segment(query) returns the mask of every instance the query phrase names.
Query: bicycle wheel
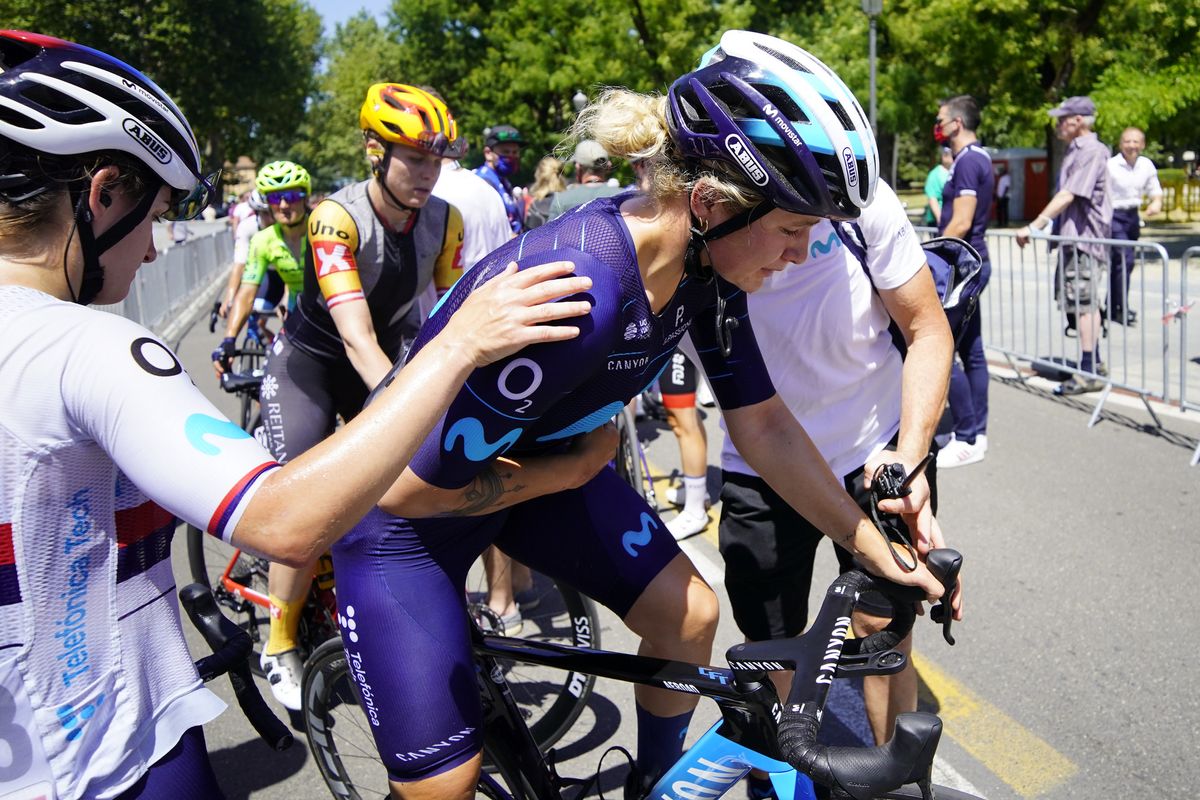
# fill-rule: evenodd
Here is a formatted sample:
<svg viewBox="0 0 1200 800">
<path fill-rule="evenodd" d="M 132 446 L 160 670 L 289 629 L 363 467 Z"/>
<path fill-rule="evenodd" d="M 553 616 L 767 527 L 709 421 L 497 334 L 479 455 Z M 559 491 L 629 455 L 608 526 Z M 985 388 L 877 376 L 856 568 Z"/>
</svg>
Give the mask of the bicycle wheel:
<svg viewBox="0 0 1200 800">
<path fill-rule="evenodd" d="M 330 639 L 316 649 L 305 665 L 302 684 L 302 711 L 306 724 L 306 734 L 310 750 L 332 796 L 341 800 L 355 800 L 391 797 L 387 772 L 381 761 L 354 681 L 340 639 Z"/>
<path fill-rule="evenodd" d="M 646 487 L 634 412 L 627 405 L 615 418 L 619 437 L 615 464 L 616 473 L 642 496 L 646 497 Z"/>
<path fill-rule="evenodd" d="M 583 711 L 595 682 L 595 676 L 531 664 L 498 659 L 512 694 L 526 723 L 539 747 L 545 750 L 558 742 Z M 520 607 L 523 623 L 518 637 L 579 647 L 599 648 L 600 644 L 599 618 L 594 602 L 574 589 L 535 572 L 531 589 L 536 605 L 526 603 Z M 495 614 L 486 608 L 487 594 L 485 576 L 477 564 L 468 577 L 469 611 L 483 630 L 496 630 Z"/>
<path fill-rule="evenodd" d="M 258 670 L 258 654 L 269 636 L 269 608 L 265 605 L 268 594 L 268 575 L 269 563 L 264 559 L 239 550 L 189 524 L 186 529 L 188 559 L 192 580 L 211 589 L 218 606 L 237 624 L 249 633 L 253 643 L 252 668 Z"/>
</svg>

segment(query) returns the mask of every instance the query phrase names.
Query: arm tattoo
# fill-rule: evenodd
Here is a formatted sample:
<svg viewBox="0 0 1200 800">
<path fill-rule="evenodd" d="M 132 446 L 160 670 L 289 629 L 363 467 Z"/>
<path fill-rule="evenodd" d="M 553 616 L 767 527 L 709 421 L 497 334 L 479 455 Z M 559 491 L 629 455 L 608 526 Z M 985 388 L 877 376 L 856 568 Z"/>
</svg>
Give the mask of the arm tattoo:
<svg viewBox="0 0 1200 800">
<path fill-rule="evenodd" d="M 502 508 L 509 504 L 498 504 L 505 494 L 520 491 L 527 487 L 523 484 L 512 482 L 516 474 L 516 470 L 508 469 L 499 472 L 494 462 L 477 475 L 472 481 L 460 490 L 461 503 L 453 510 L 437 515 L 456 517 L 477 515 Z"/>
</svg>

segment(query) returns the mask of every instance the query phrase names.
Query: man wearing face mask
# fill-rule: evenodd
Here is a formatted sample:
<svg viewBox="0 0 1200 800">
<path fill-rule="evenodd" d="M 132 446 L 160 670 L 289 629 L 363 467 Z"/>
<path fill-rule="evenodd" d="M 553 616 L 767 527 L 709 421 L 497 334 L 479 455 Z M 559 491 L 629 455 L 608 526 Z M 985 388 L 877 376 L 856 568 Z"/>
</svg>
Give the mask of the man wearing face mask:
<svg viewBox="0 0 1200 800">
<path fill-rule="evenodd" d="M 519 131 L 511 125 L 503 124 L 491 128 L 486 132 L 484 152 L 485 163 L 476 169 L 475 173 L 488 182 L 499 194 L 503 200 L 512 230 L 516 234 L 524 230 L 522 208 L 513 195 L 512 177 L 520 170 L 520 151 L 524 141 Z"/>
</svg>

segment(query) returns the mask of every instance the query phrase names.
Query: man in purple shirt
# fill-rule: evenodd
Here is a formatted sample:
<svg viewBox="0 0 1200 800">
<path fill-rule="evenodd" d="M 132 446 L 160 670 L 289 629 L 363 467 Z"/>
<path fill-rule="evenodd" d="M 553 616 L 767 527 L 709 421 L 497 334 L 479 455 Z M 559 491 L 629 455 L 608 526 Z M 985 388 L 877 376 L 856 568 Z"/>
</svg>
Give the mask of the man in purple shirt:
<svg viewBox="0 0 1200 800">
<path fill-rule="evenodd" d="M 1111 235 L 1112 206 L 1107 187 L 1107 165 L 1111 152 L 1092 131 L 1097 108 L 1089 97 L 1075 95 L 1048 113 L 1057 119 L 1057 134 L 1067 145 L 1059 175 L 1057 193 L 1029 225 L 1016 231 L 1017 242 L 1023 248 L 1033 237 L 1044 233 L 1054 218 L 1059 217 L 1059 236 L 1085 239 L 1106 239 Z M 1080 369 L 1085 375 L 1073 375 L 1055 389 L 1058 394 L 1071 395 L 1100 390 L 1106 384 L 1097 376 L 1107 374 L 1097 355 L 1101 323 L 1098 292 L 1108 261 L 1108 246 L 1080 241 L 1060 245 L 1055 294 L 1063 311 L 1076 314 L 1081 350 Z"/>
<path fill-rule="evenodd" d="M 948 179 L 943 188 L 942 207 L 938 228 L 941 235 L 957 237 L 969 241 L 982 257 L 980 292 L 985 288 L 990 278 L 991 268 L 985 235 L 992 204 L 994 176 L 991 158 L 979 143 L 976 132 L 981 120 L 978 104 L 971 95 L 960 95 L 944 101 L 940 105 L 936 120 L 941 135 L 950 143 L 953 159 Z M 987 448 L 988 368 L 983 346 L 981 315 L 978 310 L 971 317 L 956 343 L 959 360 L 953 362 L 949 390 L 949 404 L 954 423 L 954 437 L 938 454 L 938 468 L 952 468 L 975 463 L 983 459 Z"/>
</svg>

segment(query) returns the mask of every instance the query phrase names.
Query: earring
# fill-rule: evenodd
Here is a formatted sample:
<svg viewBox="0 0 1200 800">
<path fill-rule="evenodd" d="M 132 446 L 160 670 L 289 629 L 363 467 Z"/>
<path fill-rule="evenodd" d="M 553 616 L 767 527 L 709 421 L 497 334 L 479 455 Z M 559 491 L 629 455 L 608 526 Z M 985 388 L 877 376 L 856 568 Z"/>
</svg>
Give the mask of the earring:
<svg viewBox="0 0 1200 800">
<path fill-rule="evenodd" d="M 700 232 L 703 234 L 707 234 L 709 227 L 709 220 L 706 218 L 699 218 Z"/>
</svg>

